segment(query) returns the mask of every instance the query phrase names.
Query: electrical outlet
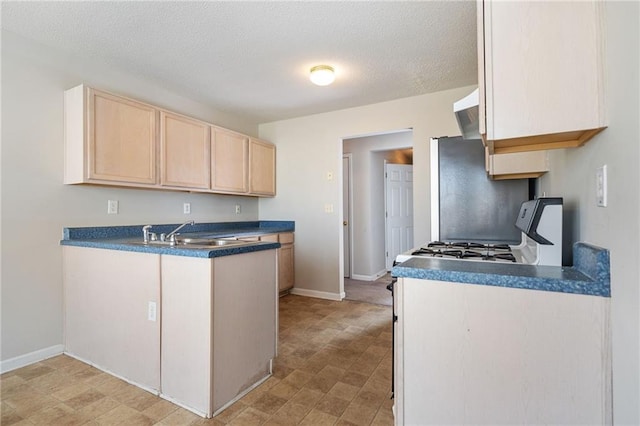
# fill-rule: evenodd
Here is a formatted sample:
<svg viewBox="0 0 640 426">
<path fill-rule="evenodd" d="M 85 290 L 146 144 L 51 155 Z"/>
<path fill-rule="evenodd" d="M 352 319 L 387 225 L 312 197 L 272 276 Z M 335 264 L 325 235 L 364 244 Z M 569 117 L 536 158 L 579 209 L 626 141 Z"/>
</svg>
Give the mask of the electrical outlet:
<svg viewBox="0 0 640 426">
<path fill-rule="evenodd" d="M 241 214 L 241 206 L 240 204 L 236 204 L 235 207 L 235 213 L 237 214 Z"/>
<path fill-rule="evenodd" d="M 328 213 L 333 213 L 333 204 L 328 204 L 330 203 L 326 204 L 325 205 L 325 212 Z"/>
<path fill-rule="evenodd" d="M 157 313 L 157 307 L 156 302 L 149 301 L 148 304 L 148 320 L 151 321 L 155 322 L 156 321 Z"/>
<path fill-rule="evenodd" d="M 190 214 L 191 212 L 191 204 L 189 203 L 184 203 L 183 206 L 183 213 L 186 214 Z"/>
<path fill-rule="evenodd" d="M 596 176 L 596 198 L 597 206 L 602 207 L 607 207 L 607 167 L 608 166 L 604 165 L 597 169 Z"/>
<path fill-rule="evenodd" d="M 109 200 L 108 203 L 108 209 L 107 213 L 110 214 L 118 214 L 119 208 L 119 204 L 117 200 Z"/>
</svg>

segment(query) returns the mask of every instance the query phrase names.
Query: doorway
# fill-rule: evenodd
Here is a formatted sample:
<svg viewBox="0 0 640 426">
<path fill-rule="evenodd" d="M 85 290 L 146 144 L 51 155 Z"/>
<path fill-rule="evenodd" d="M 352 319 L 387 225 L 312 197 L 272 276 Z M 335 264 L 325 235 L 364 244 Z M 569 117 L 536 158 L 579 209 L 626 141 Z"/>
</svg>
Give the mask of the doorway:
<svg viewBox="0 0 640 426">
<path fill-rule="evenodd" d="M 388 270 L 386 263 L 387 254 L 385 182 L 385 164 L 413 164 L 413 132 L 411 128 L 398 131 L 374 135 L 343 138 L 342 208 L 343 214 L 341 224 L 343 235 L 343 267 L 345 282 L 349 279 L 371 283 L 386 275 Z M 412 204 L 402 210 L 410 209 L 412 218 Z M 406 203 L 406 196 L 401 201 Z"/>
</svg>

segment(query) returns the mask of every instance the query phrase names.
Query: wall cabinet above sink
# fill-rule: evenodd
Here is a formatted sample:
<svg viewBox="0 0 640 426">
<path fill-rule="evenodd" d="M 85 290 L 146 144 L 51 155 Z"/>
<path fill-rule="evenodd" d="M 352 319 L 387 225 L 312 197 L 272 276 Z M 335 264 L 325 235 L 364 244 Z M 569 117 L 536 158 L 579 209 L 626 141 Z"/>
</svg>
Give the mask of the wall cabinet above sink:
<svg viewBox="0 0 640 426">
<path fill-rule="evenodd" d="M 275 145 L 151 105 L 81 85 L 65 91 L 65 161 L 64 184 L 90 184 L 215 193 L 256 196 L 275 196 Z"/>
<path fill-rule="evenodd" d="M 491 154 L 498 154 L 575 147 L 580 146 L 606 127 L 604 91 L 604 48 L 603 1 L 557 2 L 522 2 L 478 1 L 478 32 L 480 111 L 480 132 Z"/>
</svg>

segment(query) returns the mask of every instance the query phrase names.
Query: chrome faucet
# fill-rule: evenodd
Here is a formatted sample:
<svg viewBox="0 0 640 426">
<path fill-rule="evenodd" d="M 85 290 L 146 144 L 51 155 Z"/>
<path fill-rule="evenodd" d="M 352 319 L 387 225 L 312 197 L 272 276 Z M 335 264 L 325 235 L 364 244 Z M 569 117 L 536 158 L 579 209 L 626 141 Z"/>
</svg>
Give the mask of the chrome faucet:
<svg viewBox="0 0 640 426">
<path fill-rule="evenodd" d="M 195 221 L 191 220 L 184 223 L 179 226 L 168 234 L 161 234 L 160 237 L 161 241 L 167 241 L 171 243 L 175 243 L 175 236 L 178 235 L 178 231 L 184 227 L 188 225 L 194 225 Z"/>
<path fill-rule="evenodd" d="M 156 234 L 154 233 L 149 232 L 149 231 L 152 227 L 152 225 L 146 225 L 142 227 L 143 237 L 143 241 L 146 245 L 151 240 L 155 240 L 156 238 Z"/>
</svg>

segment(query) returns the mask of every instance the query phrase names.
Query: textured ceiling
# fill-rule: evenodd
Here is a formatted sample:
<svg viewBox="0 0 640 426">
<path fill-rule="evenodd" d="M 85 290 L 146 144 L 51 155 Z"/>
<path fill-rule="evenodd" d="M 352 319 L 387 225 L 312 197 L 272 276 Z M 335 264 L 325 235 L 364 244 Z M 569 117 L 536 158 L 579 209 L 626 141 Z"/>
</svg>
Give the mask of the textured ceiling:
<svg viewBox="0 0 640 426">
<path fill-rule="evenodd" d="M 131 2 L 2 2 L 2 29 L 73 54 L 97 58 L 122 70 L 153 81 L 177 93 L 220 109 L 261 122 L 265 122 L 346 108 L 428 93 L 477 83 L 476 26 L 476 6 L 474 1 L 306 2 L 157 2 L 153 1 Z M 308 68 L 318 64 L 329 64 L 336 68 L 336 81 L 332 86 L 316 87 L 308 81 Z"/>
</svg>

